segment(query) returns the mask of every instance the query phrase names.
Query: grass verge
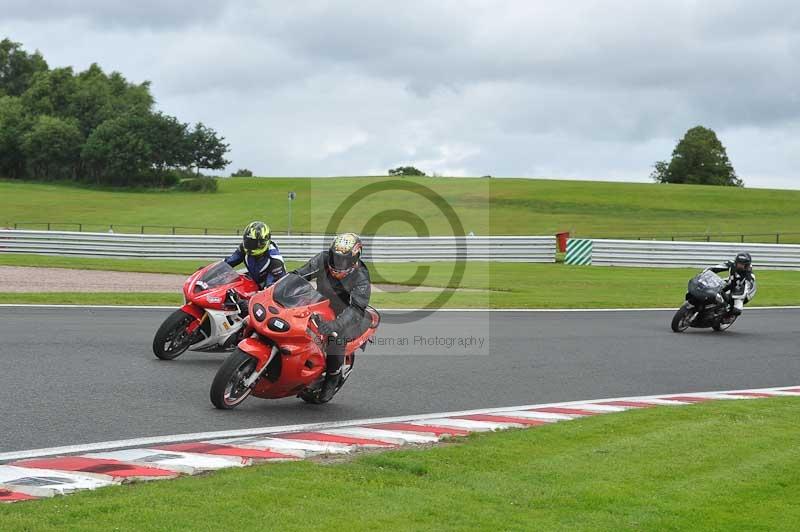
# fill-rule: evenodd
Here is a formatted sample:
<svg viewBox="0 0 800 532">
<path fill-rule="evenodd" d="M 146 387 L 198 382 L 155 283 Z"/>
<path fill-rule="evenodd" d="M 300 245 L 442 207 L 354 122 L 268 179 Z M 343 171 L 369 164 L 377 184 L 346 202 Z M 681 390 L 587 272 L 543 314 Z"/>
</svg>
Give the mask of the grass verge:
<svg viewBox="0 0 800 532">
<path fill-rule="evenodd" d="M 473 435 L 465 440 L 427 450 L 404 450 L 359 456 L 351 461 L 322 464 L 310 462 L 273 464 L 179 480 L 109 488 L 60 498 L 0 507 L 0 522 L 4 531 L 31 530 L 302 530 L 345 527 L 349 530 L 656 530 L 795 530 L 800 519 L 800 457 L 797 397 L 738 401 L 723 401 L 690 406 L 646 409 L 502 433 Z"/>
<path fill-rule="evenodd" d="M 467 262 L 462 277 L 457 284 L 452 280 L 454 264 L 441 263 L 383 263 L 370 265 L 373 281 L 404 285 L 411 283 L 420 270 L 421 285 L 450 289 L 457 287 L 471 289 L 466 291 L 451 291 L 442 306 L 453 308 L 629 308 L 676 307 L 681 304 L 687 281 L 699 270 L 689 269 L 595 267 L 580 267 L 561 264 L 494 263 Z M 186 275 L 196 270 L 203 261 L 99 259 L 0 254 L 0 265 L 54 267 L 105 270 L 172 273 Z M 0 303 L 146 304 L 179 304 L 182 300 L 181 294 L 110 293 L 14 293 L 0 291 Z M 757 271 L 759 290 L 754 304 L 766 306 L 800 305 L 800 271 Z M 420 308 L 432 304 L 440 292 L 403 292 L 397 293 L 373 293 L 372 304 L 381 308 Z M 289 262 L 289 269 L 296 267 L 298 263 Z"/>
</svg>

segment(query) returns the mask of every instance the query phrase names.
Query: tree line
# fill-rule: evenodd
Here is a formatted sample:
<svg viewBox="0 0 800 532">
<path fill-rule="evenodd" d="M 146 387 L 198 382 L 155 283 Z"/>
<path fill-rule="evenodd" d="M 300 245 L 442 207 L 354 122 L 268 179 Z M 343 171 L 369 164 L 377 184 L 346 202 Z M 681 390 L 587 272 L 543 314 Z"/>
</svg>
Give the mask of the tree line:
<svg viewBox="0 0 800 532">
<path fill-rule="evenodd" d="M 40 52 L 28 53 L 17 43 L 5 38 L 0 43 L 0 177 L 37 180 L 72 180 L 104 186 L 171 187 L 184 177 L 199 176 L 201 169 L 223 170 L 230 162 L 224 158 L 230 147 L 217 132 L 201 123 L 191 126 L 156 110 L 149 82 L 131 83 L 119 72 L 106 73 L 96 63 L 79 73 L 69 67 L 51 69 Z"/>
</svg>

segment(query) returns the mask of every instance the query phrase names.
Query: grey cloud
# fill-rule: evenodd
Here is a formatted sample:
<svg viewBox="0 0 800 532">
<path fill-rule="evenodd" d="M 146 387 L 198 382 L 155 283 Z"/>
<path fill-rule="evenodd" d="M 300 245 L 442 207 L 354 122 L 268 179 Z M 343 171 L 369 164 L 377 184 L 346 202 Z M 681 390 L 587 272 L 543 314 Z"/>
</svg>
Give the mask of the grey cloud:
<svg viewBox="0 0 800 532">
<path fill-rule="evenodd" d="M 143 0 L 117 2 L 105 0 L 30 0 L 26 1 L 4 0 L 0 4 L 0 12 L 5 20 L 27 21 L 84 20 L 101 29 L 118 28 L 149 28 L 162 29 L 188 26 L 199 23 L 209 23 L 217 21 L 235 2 L 219 2 L 212 0 L 169 0 L 165 1 Z"/>
</svg>

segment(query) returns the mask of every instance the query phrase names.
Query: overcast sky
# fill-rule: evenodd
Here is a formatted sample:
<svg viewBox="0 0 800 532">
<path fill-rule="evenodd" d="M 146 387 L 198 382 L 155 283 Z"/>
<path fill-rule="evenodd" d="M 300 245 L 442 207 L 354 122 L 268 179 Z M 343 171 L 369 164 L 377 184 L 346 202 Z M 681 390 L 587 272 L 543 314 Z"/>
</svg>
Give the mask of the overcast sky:
<svg viewBox="0 0 800 532">
<path fill-rule="evenodd" d="M 0 0 L 0 34 L 42 52 L 50 65 L 83 69 L 93 62 L 123 73 L 130 81 L 150 80 L 158 108 L 187 122 L 203 121 L 224 135 L 232 146 L 230 171 L 246 166 L 257 174 L 290 176 L 384 174 L 388 168 L 408 164 L 443 175 L 482 175 L 647 181 L 654 160 L 668 159 L 675 144 L 687 129 L 698 124 L 713 128 L 727 148 L 730 159 L 747 186 L 800 189 L 800 8 L 795 1 L 539 1 L 327 1 L 259 2 L 241 0 L 39 1 Z"/>
</svg>

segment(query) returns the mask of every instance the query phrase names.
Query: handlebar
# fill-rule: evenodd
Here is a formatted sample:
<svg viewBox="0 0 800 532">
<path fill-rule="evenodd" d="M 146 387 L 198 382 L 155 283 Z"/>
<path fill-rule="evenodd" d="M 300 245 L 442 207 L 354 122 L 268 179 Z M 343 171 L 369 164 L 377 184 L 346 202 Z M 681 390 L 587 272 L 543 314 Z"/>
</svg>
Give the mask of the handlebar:
<svg viewBox="0 0 800 532">
<path fill-rule="evenodd" d="M 318 330 L 319 326 L 320 316 L 316 313 L 311 315 L 310 320 L 317 328 Z M 335 332 L 332 332 L 330 336 L 334 338 L 338 338 L 338 333 L 334 331 Z"/>
</svg>

